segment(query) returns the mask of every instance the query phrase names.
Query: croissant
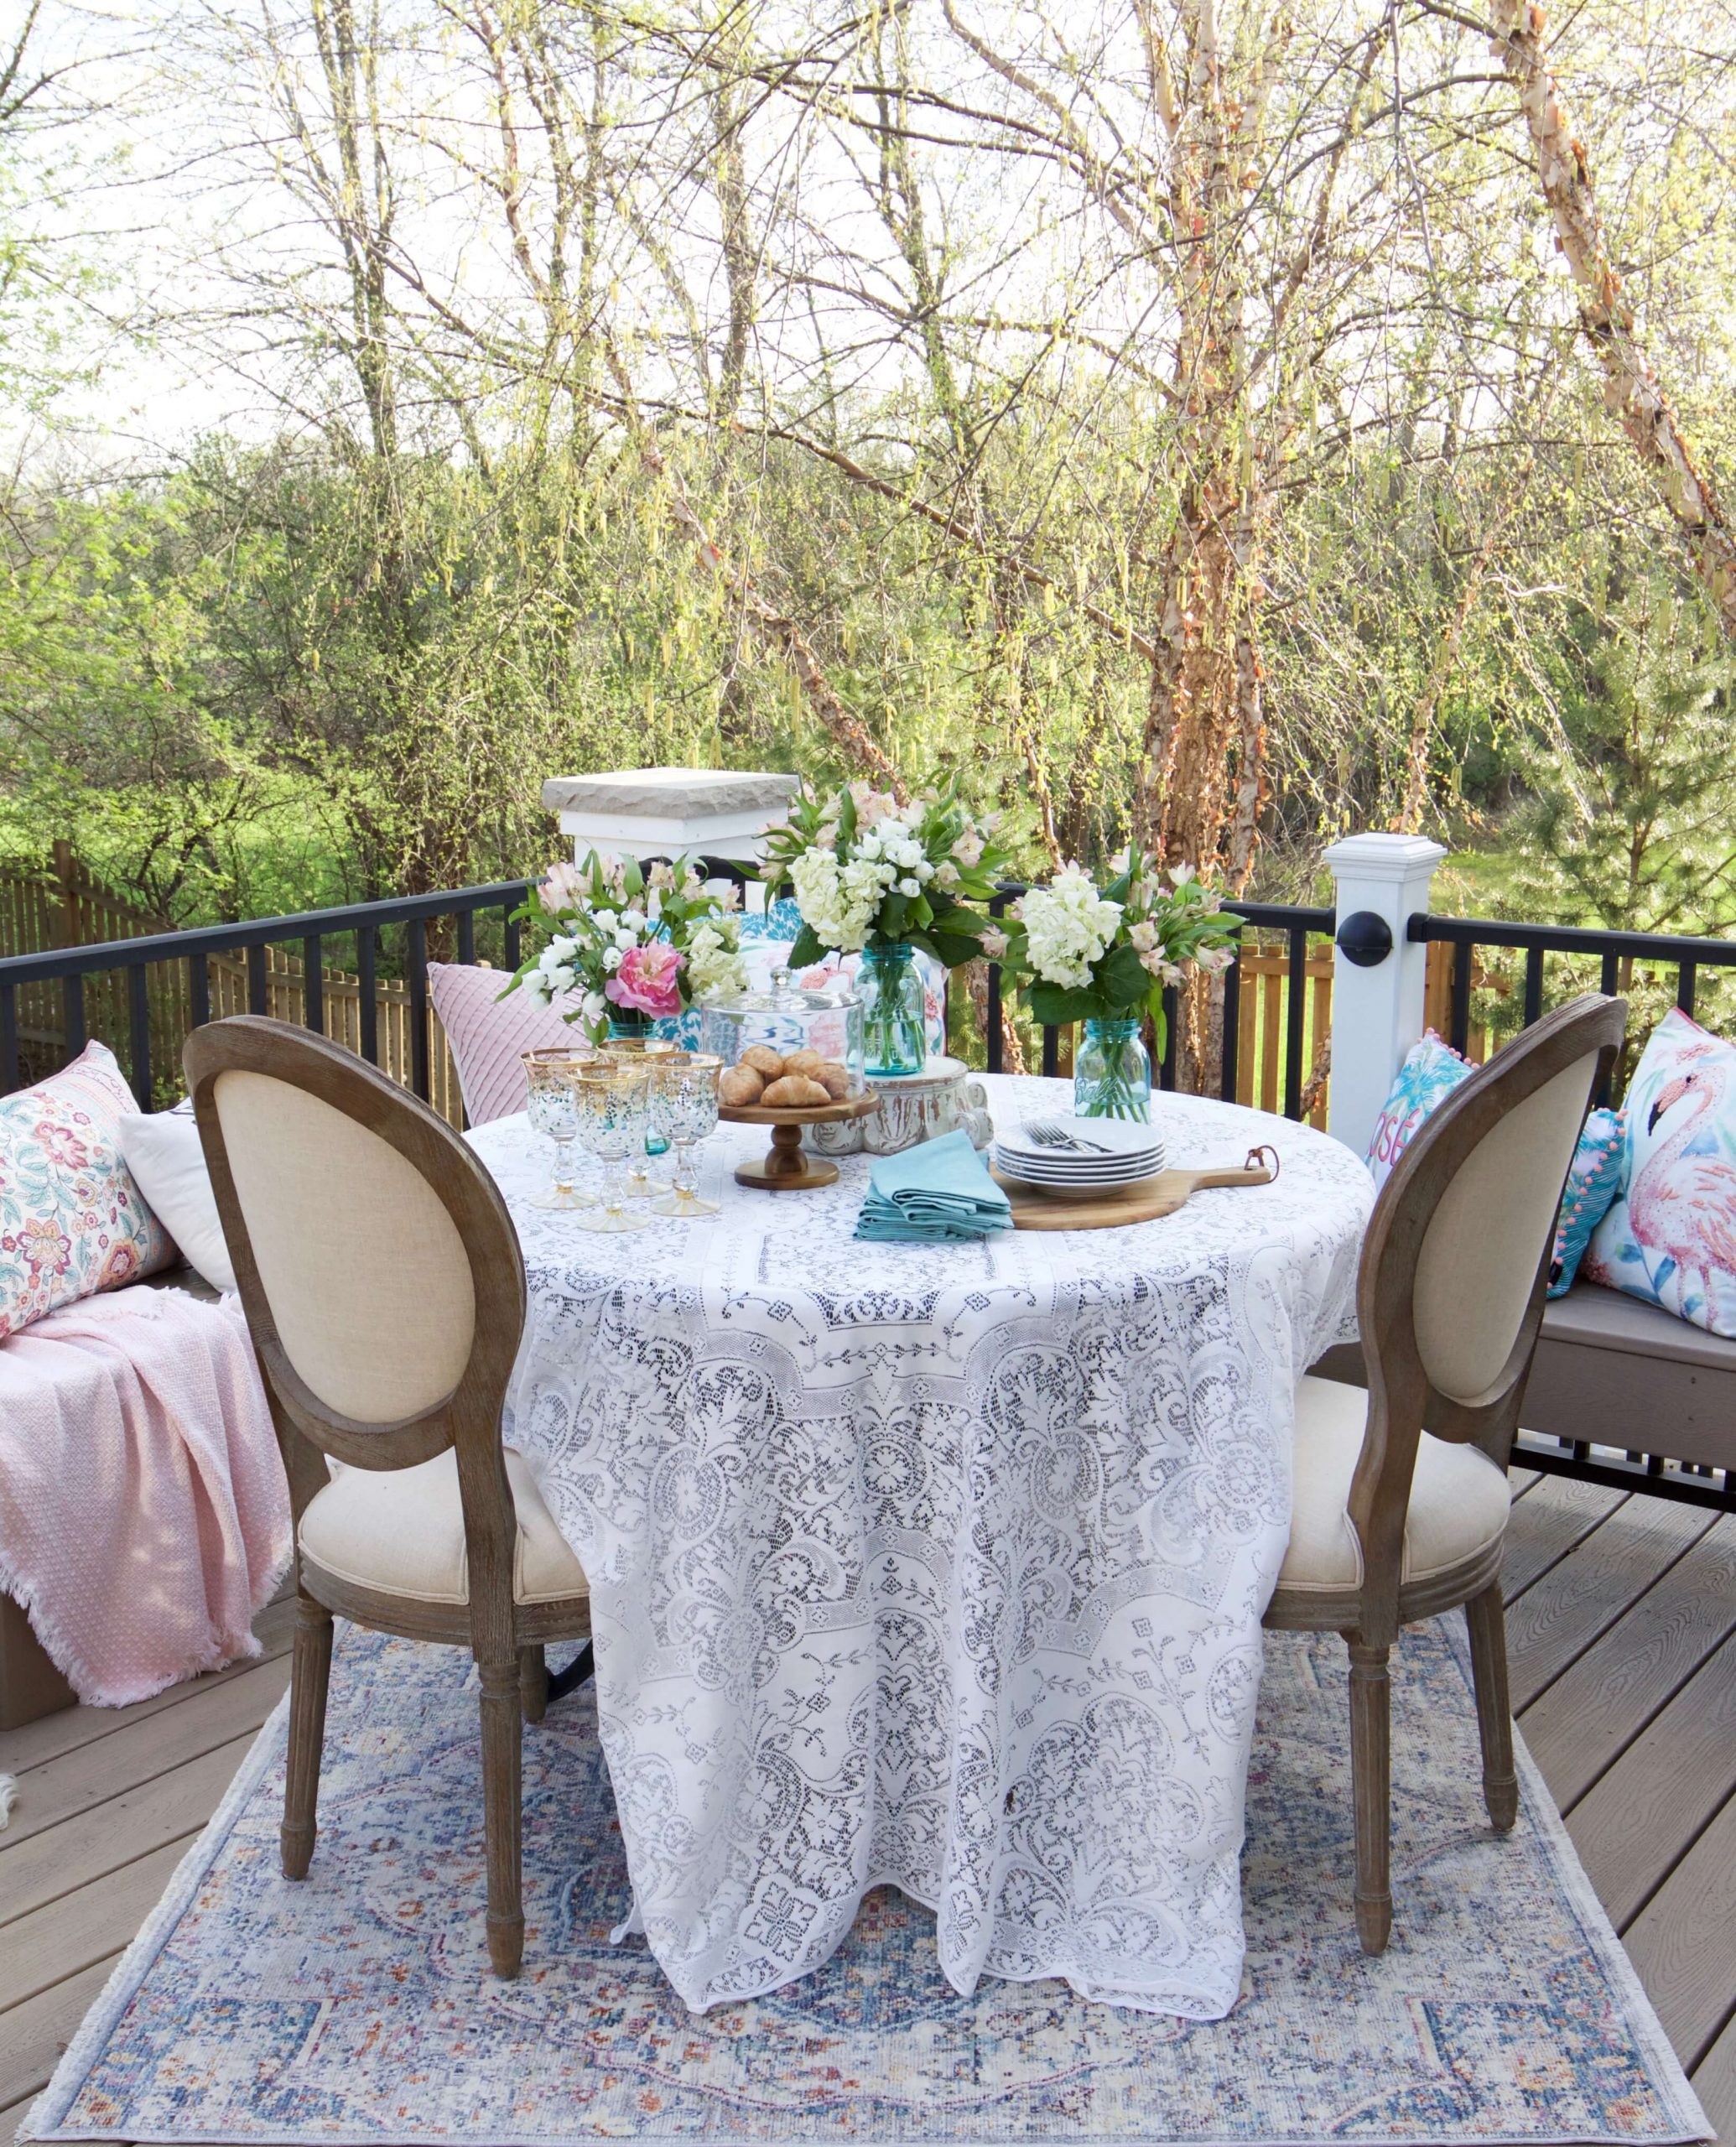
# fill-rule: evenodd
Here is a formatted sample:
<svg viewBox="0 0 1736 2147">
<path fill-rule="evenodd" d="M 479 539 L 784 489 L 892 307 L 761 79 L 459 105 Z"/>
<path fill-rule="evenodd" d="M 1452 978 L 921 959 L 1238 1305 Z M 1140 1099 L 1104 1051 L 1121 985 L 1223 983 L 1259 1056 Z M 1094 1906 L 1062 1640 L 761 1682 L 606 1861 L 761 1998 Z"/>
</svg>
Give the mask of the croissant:
<svg viewBox="0 0 1736 2147">
<path fill-rule="evenodd" d="M 810 1048 L 803 1048 L 787 1055 L 783 1062 L 783 1074 L 813 1079 L 820 1078 L 825 1062 L 819 1052 Z"/>
<path fill-rule="evenodd" d="M 763 1076 L 752 1066 L 739 1065 L 725 1070 L 719 1078 L 718 1092 L 720 1100 L 725 1105 L 741 1107 L 756 1105 L 761 1101 L 765 1084 Z"/>
<path fill-rule="evenodd" d="M 761 1043 L 752 1045 L 741 1053 L 740 1063 L 741 1066 L 756 1070 L 768 1080 L 775 1080 L 786 1072 L 786 1063 L 782 1057 L 769 1046 Z"/>
<path fill-rule="evenodd" d="M 803 1075 L 795 1074 L 784 1076 L 770 1083 L 762 1092 L 761 1102 L 769 1106 L 811 1108 L 827 1105 L 831 1099 L 828 1092 L 820 1084 Z"/>
<path fill-rule="evenodd" d="M 849 1094 L 850 1079 L 847 1069 L 838 1062 L 823 1061 L 811 1076 L 824 1089 L 829 1098 L 835 1101 L 844 1100 Z"/>
</svg>

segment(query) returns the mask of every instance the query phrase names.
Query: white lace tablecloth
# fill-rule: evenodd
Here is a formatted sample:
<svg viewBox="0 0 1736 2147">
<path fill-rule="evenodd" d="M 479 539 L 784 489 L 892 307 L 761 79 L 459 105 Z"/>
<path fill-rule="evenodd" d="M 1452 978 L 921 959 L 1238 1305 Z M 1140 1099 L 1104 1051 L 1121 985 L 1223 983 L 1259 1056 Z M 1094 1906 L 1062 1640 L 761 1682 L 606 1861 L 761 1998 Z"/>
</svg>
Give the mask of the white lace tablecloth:
<svg viewBox="0 0 1736 2147">
<path fill-rule="evenodd" d="M 592 1580 L 600 1727 L 643 1931 L 673 1986 L 696 2009 L 767 1991 L 819 1965 L 842 1939 L 867 1888 L 891 1881 L 936 1910 L 940 1962 L 961 1993 L 983 1975 L 1063 1978 L 1085 1996 L 1198 2018 L 1220 2017 L 1237 1999 L 1243 1954 L 1238 1862 L 1266 1605 L 1287 1541 L 1294 1384 L 1344 1321 L 1372 1188 L 1362 1162 L 1322 1134 L 1229 1105 L 1164 1096 L 1153 1109 L 1176 1163 L 1237 1162 L 1260 1140 L 1283 1159 L 1276 1185 L 1205 1192 L 1166 1220 L 1099 1232 L 1007 1233 L 987 1243 L 905 1246 L 852 1240 L 867 1165 L 852 1159 L 830 1190 L 779 1196 L 736 1188 L 730 1169 L 766 1143 L 764 1130 L 725 1126 L 704 1153 L 704 1189 L 724 1205 L 714 1219 L 604 1237 L 527 1203 L 546 1178 L 548 1148 L 517 1118 L 471 1135 L 510 1203 L 528 1261 L 531 1313 L 510 1401 L 510 1430 Z M 987 1084 L 1001 1124 L 1068 1103 L 1063 1084 L 995 1079 Z"/>
</svg>

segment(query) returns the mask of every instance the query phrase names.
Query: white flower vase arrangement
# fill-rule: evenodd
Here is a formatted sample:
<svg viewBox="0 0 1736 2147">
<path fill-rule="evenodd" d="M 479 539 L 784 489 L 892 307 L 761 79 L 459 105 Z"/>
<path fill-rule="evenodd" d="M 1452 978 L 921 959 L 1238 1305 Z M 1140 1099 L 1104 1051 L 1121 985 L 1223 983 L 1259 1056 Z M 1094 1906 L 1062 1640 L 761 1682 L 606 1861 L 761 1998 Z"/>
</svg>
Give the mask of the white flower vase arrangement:
<svg viewBox="0 0 1736 2147">
<path fill-rule="evenodd" d="M 1032 889 L 1016 904 L 998 951 L 1007 970 L 1021 978 L 1020 995 L 1035 1018 L 1047 1026 L 1084 1022 L 1085 1033 L 1074 1063 L 1074 1115 L 1146 1121 L 1150 1114 L 1151 1060 L 1139 1030 L 1148 1019 L 1161 1056 L 1166 1030 L 1163 992 L 1199 970 L 1214 974 L 1229 966 L 1240 919 L 1217 910 L 1215 899 L 1186 866 L 1165 873 L 1154 859 L 1134 852 L 1113 860 L 1116 875 L 1100 888 L 1078 864 L 1070 864 L 1046 886 Z"/>
<path fill-rule="evenodd" d="M 858 985 L 862 1002 L 866 1072 L 882 1078 L 920 1074 L 927 1059 L 927 1039 L 923 987 L 912 957 L 919 949 L 950 970 L 981 955 L 989 920 L 974 904 L 987 904 L 1010 858 L 994 837 L 999 815 L 977 819 L 959 802 L 957 780 L 941 791 L 921 793 L 907 803 L 859 780 L 822 796 L 804 787 L 790 807 L 787 821 L 767 836 L 762 877 L 771 885 L 789 880 L 803 925 L 791 954 L 791 967 L 800 970 L 829 953 L 862 953 Z"/>
<path fill-rule="evenodd" d="M 708 882 L 687 860 L 643 868 L 637 860 L 592 853 L 578 864 L 555 863 L 516 914 L 532 931 L 533 950 L 501 996 L 518 989 L 540 1006 L 564 1001 L 564 1017 L 579 1025 L 591 1043 L 647 1033 L 654 1020 L 678 1016 L 688 1006 L 746 990 L 749 978 L 741 953 L 740 891 L 728 882 Z"/>
</svg>

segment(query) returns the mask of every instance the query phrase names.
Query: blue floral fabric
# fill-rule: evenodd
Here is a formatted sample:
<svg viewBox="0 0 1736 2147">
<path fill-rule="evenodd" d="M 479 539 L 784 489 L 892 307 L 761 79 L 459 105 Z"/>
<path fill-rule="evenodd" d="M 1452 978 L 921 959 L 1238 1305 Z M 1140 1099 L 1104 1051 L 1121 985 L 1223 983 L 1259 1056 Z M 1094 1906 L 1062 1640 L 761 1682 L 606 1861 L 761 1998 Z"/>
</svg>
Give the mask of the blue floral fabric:
<svg viewBox="0 0 1736 2147">
<path fill-rule="evenodd" d="M 1565 1296 L 1573 1284 L 1593 1233 L 1620 1191 L 1625 1155 L 1625 1120 L 1624 1113 L 1603 1106 L 1590 1112 L 1579 1137 L 1565 1188 L 1551 1257 L 1548 1294 L 1551 1298 Z"/>
<path fill-rule="evenodd" d="M 1439 1103 L 1473 1072 L 1473 1067 L 1431 1030 L 1411 1049 L 1394 1080 L 1364 1157 L 1377 1188 L 1384 1185 L 1412 1135 Z"/>
</svg>

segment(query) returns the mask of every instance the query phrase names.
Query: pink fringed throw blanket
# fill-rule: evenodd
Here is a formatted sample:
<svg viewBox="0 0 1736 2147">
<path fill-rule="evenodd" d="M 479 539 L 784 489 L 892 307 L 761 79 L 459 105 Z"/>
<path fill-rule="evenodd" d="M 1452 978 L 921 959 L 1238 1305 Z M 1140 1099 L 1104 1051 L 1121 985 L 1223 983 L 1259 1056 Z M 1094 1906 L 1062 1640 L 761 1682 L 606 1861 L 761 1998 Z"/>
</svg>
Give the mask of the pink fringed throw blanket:
<svg viewBox="0 0 1736 2147">
<path fill-rule="evenodd" d="M 118 1707 L 146 1697 L 184 1678 L 258 1651 L 251 1621 L 273 1593 L 290 1556 L 290 1508 L 277 1443 L 238 1302 L 205 1303 L 179 1292 L 136 1288 L 75 1303 L 40 1319 L 0 1344 L 0 1585 L 24 1605 L 40 1643 L 85 1703 Z"/>
</svg>

